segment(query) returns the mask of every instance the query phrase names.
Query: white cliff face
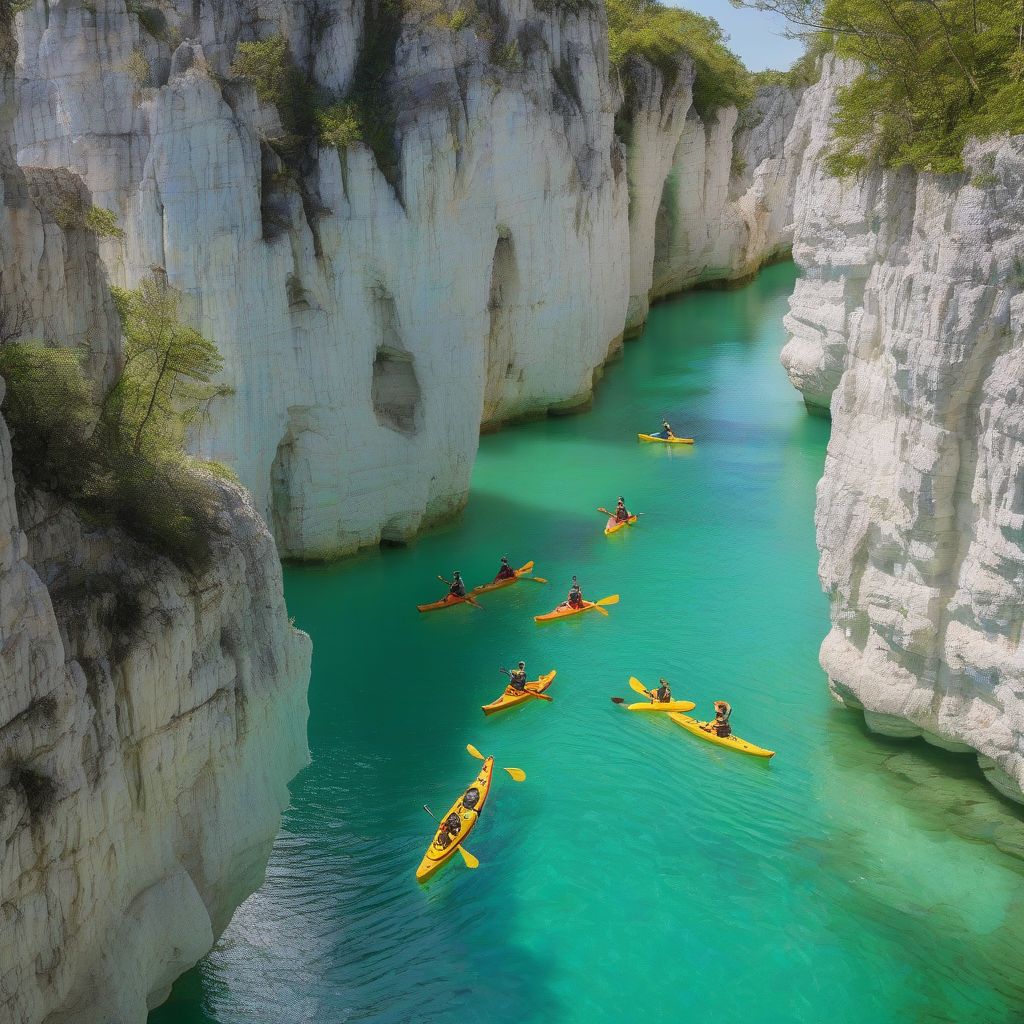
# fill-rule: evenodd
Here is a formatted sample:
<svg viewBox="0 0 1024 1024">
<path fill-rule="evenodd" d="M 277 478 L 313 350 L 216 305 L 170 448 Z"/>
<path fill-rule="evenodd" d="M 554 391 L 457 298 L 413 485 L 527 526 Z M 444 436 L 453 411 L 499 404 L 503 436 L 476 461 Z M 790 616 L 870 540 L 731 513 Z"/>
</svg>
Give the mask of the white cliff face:
<svg viewBox="0 0 1024 1024">
<path fill-rule="evenodd" d="M 702 283 L 746 279 L 767 261 L 786 253 L 791 245 L 796 177 L 801 167 L 806 139 L 802 132 L 793 132 L 800 94 L 777 85 L 760 88 L 751 107 L 739 114 L 734 107 L 722 108 L 705 122 L 691 109 L 677 143 L 662 194 L 654 240 L 654 264 L 649 296 L 656 299 Z"/>
<path fill-rule="evenodd" d="M 237 41 L 279 32 L 288 39 L 297 63 L 337 97 L 349 88 L 359 59 L 364 8 L 361 0 L 330 0 L 313 20 L 303 4 L 165 3 L 170 34 L 155 39 L 120 0 L 46 7 L 41 1 L 19 17 L 19 160 L 24 164 L 70 167 L 85 178 L 98 204 L 116 211 L 127 238 L 103 242 L 103 257 L 115 281 L 131 285 L 157 265 L 191 298 L 194 321 L 224 353 L 234 397 L 218 403 L 198 444 L 201 453 L 233 465 L 288 556 L 328 559 L 383 540 L 402 541 L 464 504 L 481 427 L 586 405 L 604 361 L 645 318 L 654 279 L 656 226 L 670 174 L 691 174 L 690 153 L 679 149 L 690 106 L 692 70 L 687 63 L 671 88 L 643 62 L 635 62 L 631 137 L 625 151 L 613 131 L 621 95 L 610 74 L 603 8 L 541 14 L 526 0 L 506 0 L 453 33 L 442 5 L 408 4 L 389 87 L 398 115 L 399 168 L 397 193 L 365 147 L 313 150 L 298 182 L 268 145 L 281 133 L 274 108 L 260 105 L 248 84 L 225 82 Z M 728 200 L 734 113 L 722 112 L 711 151 L 698 153 L 709 184 L 684 232 L 700 221 L 700 242 L 672 241 L 673 264 L 659 267 L 657 295 L 712 277 L 746 274 L 784 242 L 788 200 L 770 217 L 762 201 Z M 758 108 L 741 136 L 756 158 L 744 191 L 763 198 L 773 191 L 757 177 L 783 139 L 784 103 Z M 130 74 L 142 53 L 151 71 L 142 85 Z M 727 221 L 731 239 L 718 253 L 716 235 Z M 705 202 L 717 204 L 715 215 L 701 219 Z"/>
<path fill-rule="evenodd" d="M 807 200 L 797 224 L 795 255 L 803 270 L 787 320 L 792 336 L 782 360 L 809 403 L 832 409 L 832 434 L 816 514 L 821 581 L 831 600 L 832 628 L 821 648 L 821 661 L 839 701 L 863 709 L 870 728 L 890 735 L 919 736 L 948 749 L 975 752 L 989 780 L 1005 794 L 1024 801 L 1024 668 L 1019 651 L 1024 602 L 1024 234 L 1024 139 L 1004 139 L 968 146 L 969 173 L 955 176 L 875 171 L 852 183 L 827 178 L 817 159 L 809 163 L 799 189 Z M 827 141 L 827 96 L 811 114 L 817 152 Z M 839 68 L 830 78 L 833 85 L 851 70 Z"/>
<path fill-rule="evenodd" d="M 14 487 L 8 429 L 0 416 L 0 850 L 0 1019 L 13 1024 L 141 1022 L 179 974 L 207 952 L 239 903 L 261 883 L 269 849 L 288 801 L 287 782 L 307 759 L 305 734 L 309 641 L 288 625 L 274 543 L 242 490 L 222 484 L 221 528 L 209 570 L 194 578 L 114 531 L 83 526 L 74 513 L 46 496 Z M 89 200 L 79 181 L 66 172 L 18 170 L 10 156 L 12 100 L 9 41 L 0 23 L 0 325 L 5 340 L 21 337 L 90 345 L 87 365 L 97 381 L 109 376 L 118 360 L 119 330 L 92 233 L 54 221 L 55 199 Z"/>
<path fill-rule="evenodd" d="M 613 168 L 615 88 L 610 82 L 600 17 L 539 18 L 527 5 L 509 7 L 506 36 L 520 41 L 521 68 L 490 63 L 490 42 L 471 27 L 458 32 L 408 21 L 398 44 L 392 92 L 399 110 L 400 198 L 378 170 L 369 149 L 321 150 L 303 186 L 316 198 L 312 214 L 264 141 L 277 131 L 274 110 L 260 109 L 248 85 L 224 91 L 212 72 L 226 75 L 236 41 L 256 22 L 236 15 L 193 22 L 186 4 L 180 22 L 190 39 L 171 57 L 167 45 L 148 39 L 118 0 L 106 0 L 93 16 L 81 7 L 61 7 L 46 20 L 41 8 L 21 16 L 20 161 L 71 166 L 89 182 L 99 203 L 117 211 L 128 238 L 105 246 L 104 255 L 117 279 L 131 284 L 155 265 L 166 268 L 170 282 L 193 298 L 196 324 L 220 345 L 236 395 L 218 406 L 199 448 L 235 467 L 276 531 L 284 555 L 331 557 L 383 539 L 401 540 L 462 506 L 482 425 L 587 402 L 598 369 L 621 334 L 627 294 L 627 195 L 624 173 Z M 329 6 L 331 51 L 316 47 L 315 71 L 323 84 L 343 92 L 355 58 L 343 27 L 359 19 L 341 2 Z M 264 8 L 262 17 L 290 37 L 300 65 L 313 49 L 293 4 Z M 140 89 L 123 67 L 140 45 L 169 76 L 163 84 Z M 82 97 L 108 96 L 102 106 Z"/>
</svg>

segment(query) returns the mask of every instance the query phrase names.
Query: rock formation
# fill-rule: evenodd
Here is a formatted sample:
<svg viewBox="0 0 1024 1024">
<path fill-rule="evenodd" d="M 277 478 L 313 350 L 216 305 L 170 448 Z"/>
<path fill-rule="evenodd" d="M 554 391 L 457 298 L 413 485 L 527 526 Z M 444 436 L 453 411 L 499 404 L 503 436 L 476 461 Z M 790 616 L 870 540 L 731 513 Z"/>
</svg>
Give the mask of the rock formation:
<svg viewBox="0 0 1024 1024">
<path fill-rule="evenodd" d="M 14 1024 L 142 1021 L 148 1008 L 163 1000 L 174 978 L 207 952 L 240 901 L 259 885 L 288 795 L 286 784 L 307 758 L 305 734 L 309 639 L 288 625 L 274 543 L 243 491 L 229 484 L 222 487 L 222 528 L 208 572 L 192 577 L 118 532 L 84 524 L 72 509 L 14 482 L 8 428 L 0 417 L 0 885 L 0 1020 Z M 120 332 L 93 233 L 74 223 L 73 212 L 89 199 L 80 181 L 63 169 L 22 172 L 13 161 L 11 117 L 14 111 L 11 37 L 0 17 L 0 336 L 89 345 L 87 367 L 95 381 L 108 380 L 119 358 Z"/>
<path fill-rule="evenodd" d="M 829 67 L 813 101 L 804 107 L 812 138 L 798 188 L 802 201 L 793 253 L 803 272 L 791 303 L 783 362 L 809 405 L 831 409 L 832 434 L 816 512 L 821 581 L 831 601 L 832 626 L 820 656 L 837 699 L 863 710 L 870 728 L 888 735 L 919 736 L 947 749 L 975 752 L 990 782 L 1013 799 L 1024 800 L 1024 673 L 1019 650 L 1024 611 L 1024 168 L 1024 139 L 1006 138 L 968 145 L 966 174 L 941 176 L 905 171 L 873 171 L 854 181 L 829 178 L 820 165 L 834 90 L 854 69 Z"/>
<path fill-rule="evenodd" d="M 744 276 L 789 243 L 790 181 L 797 161 L 780 151 L 796 100 L 777 87 L 762 95 L 734 133 L 736 111 L 722 110 L 707 128 L 691 109 L 692 68 L 686 60 L 672 85 L 639 59 L 628 70 L 635 83 L 624 147 L 614 132 L 622 95 L 609 63 L 604 8 L 493 0 L 468 18 L 437 0 L 406 4 L 387 78 L 398 143 L 393 167 L 361 143 L 340 151 L 311 144 L 299 166 L 283 163 L 279 112 L 229 71 L 238 42 L 282 34 L 296 64 L 328 96 L 344 97 L 367 59 L 367 38 L 380 39 L 383 14 L 359 0 L 308 3 L 168 2 L 146 8 L 120 0 L 46 5 L 41 0 L 18 18 L 20 49 L 17 136 L 21 164 L 71 168 L 87 182 L 96 204 L 115 211 L 127 237 L 103 242 L 102 255 L 114 282 L 131 285 L 157 265 L 191 299 L 194 322 L 223 351 L 234 396 L 216 404 L 198 451 L 233 466 L 271 526 L 284 556 L 327 559 L 384 540 L 401 541 L 463 506 L 481 427 L 587 404 L 597 374 L 624 334 L 639 330 L 650 299 L 704 280 Z"/>
</svg>

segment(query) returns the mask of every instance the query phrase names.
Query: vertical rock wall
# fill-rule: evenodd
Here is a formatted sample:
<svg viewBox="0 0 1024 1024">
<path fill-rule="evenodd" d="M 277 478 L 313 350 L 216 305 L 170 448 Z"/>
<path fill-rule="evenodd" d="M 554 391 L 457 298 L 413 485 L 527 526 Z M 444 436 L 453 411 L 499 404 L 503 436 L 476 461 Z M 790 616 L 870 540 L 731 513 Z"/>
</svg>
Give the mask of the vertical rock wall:
<svg viewBox="0 0 1024 1024">
<path fill-rule="evenodd" d="M 288 625 L 274 543 L 242 491 L 224 486 L 220 537 L 210 570 L 196 579 L 116 532 L 83 526 L 71 509 L 15 484 L 8 428 L 0 415 L 0 1020 L 14 1024 L 99 1024 L 143 1020 L 148 1008 L 162 1000 L 175 977 L 206 953 L 238 904 L 259 885 L 288 795 L 286 783 L 304 763 L 309 640 Z M 23 171 L 12 161 L 13 45 L 6 24 L 0 23 L 0 341 L 34 338 L 56 343 L 89 345 L 87 367 L 99 386 L 117 369 L 120 336 L 95 238 L 77 222 L 89 196 L 79 180 L 65 170 Z"/>
<path fill-rule="evenodd" d="M 803 271 L 786 321 L 792 335 L 782 360 L 809 405 L 831 409 L 832 433 L 816 514 L 821 580 L 831 602 L 832 628 L 821 648 L 821 661 L 837 699 L 864 710 L 869 727 L 889 735 L 920 736 L 949 749 L 975 752 L 990 782 L 1009 796 L 1024 801 L 1024 664 L 1019 653 L 1024 604 L 1024 222 L 1024 140 L 1015 137 L 968 145 L 966 174 L 943 176 L 879 170 L 845 182 L 828 177 L 820 166 L 835 89 L 856 69 L 830 68 L 810 115 L 813 154 L 797 187 L 805 202 L 798 216 L 794 254 Z"/>
<path fill-rule="evenodd" d="M 614 133 L 621 92 L 609 63 L 603 7 L 538 11 L 528 0 L 493 0 L 453 31 L 454 3 L 407 2 L 387 83 L 397 118 L 398 167 L 386 178 L 367 147 L 310 149 L 300 169 L 284 166 L 273 150 L 283 134 L 275 110 L 228 73 L 237 42 L 282 33 L 297 63 L 328 96 L 345 96 L 365 51 L 363 0 L 256 4 L 175 0 L 153 5 L 167 26 L 154 35 L 153 17 L 118 0 L 38 2 L 19 18 L 21 49 L 17 133 L 21 163 L 72 168 L 88 182 L 96 203 L 116 211 L 127 238 L 103 242 L 103 258 L 116 282 L 131 285 L 157 265 L 191 298 L 193 320 L 223 351 L 234 396 L 218 403 L 198 449 L 236 468 L 288 557 L 329 558 L 384 540 L 402 540 L 463 506 L 481 427 L 585 405 L 605 359 L 644 322 L 650 294 L 661 295 L 699 281 L 746 274 L 788 242 L 789 198 L 767 213 L 785 189 L 776 166 L 789 112 L 778 91 L 758 103 L 737 134 L 748 166 L 730 185 L 735 113 L 724 110 L 710 130 L 714 145 L 680 146 L 684 127 L 695 128 L 687 61 L 671 86 L 640 60 L 629 69 L 632 100 L 625 148 Z M 701 195 L 665 185 L 700 173 Z M 664 209 L 688 204 L 695 209 L 677 222 Z M 402 413 L 389 412 L 397 385 Z"/>
</svg>

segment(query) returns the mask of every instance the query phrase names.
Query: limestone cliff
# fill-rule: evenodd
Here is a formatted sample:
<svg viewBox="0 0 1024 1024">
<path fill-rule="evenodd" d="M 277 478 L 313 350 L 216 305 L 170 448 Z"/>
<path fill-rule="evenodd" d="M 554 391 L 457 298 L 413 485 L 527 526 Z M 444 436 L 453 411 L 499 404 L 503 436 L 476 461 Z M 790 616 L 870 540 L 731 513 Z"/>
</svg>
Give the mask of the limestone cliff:
<svg viewBox="0 0 1024 1024">
<path fill-rule="evenodd" d="M 38 2 L 19 16 L 20 59 L 17 134 L 21 164 L 71 168 L 87 181 L 96 203 L 116 212 L 127 238 L 103 242 L 103 259 L 117 283 L 132 284 L 157 265 L 191 298 L 193 320 L 223 351 L 235 397 L 218 403 L 198 450 L 233 465 L 271 525 L 283 555 L 330 558 L 382 540 L 406 540 L 424 525 L 453 514 L 464 502 L 481 427 L 587 403 L 596 375 L 623 335 L 642 325 L 649 300 L 700 280 L 744 275 L 788 243 L 790 160 L 780 151 L 795 101 L 780 89 L 761 97 L 734 133 L 736 113 L 726 110 L 706 129 L 691 108 L 692 69 L 684 59 L 672 85 L 638 59 L 627 70 L 633 85 L 623 145 L 614 128 L 623 93 L 609 62 L 604 7 L 497 0 L 467 10 L 448 0 L 406 2 L 385 76 L 395 119 L 394 166 L 360 143 L 340 151 L 310 143 L 298 164 L 282 164 L 279 113 L 229 72 L 238 42 L 282 34 L 296 65 L 328 97 L 346 96 L 382 31 L 383 6 L 353 0 L 310 3 L 167 0 L 147 6 L 118 0 Z"/>
<path fill-rule="evenodd" d="M 799 188 L 805 201 L 797 221 L 794 254 L 803 271 L 787 320 L 792 336 L 782 359 L 809 404 L 831 408 L 832 434 L 816 514 L 821 580 L 831 602 L 832 628 L 821 648 L 821 660 L 838 700 L 864 710 L 870 728 L 891 735 L 920 736 L 949 749 L 975 752 L 989 780 L 1005 794 L 1024 801 L 1024 665 L 1019 654 L 1024 605 L 1024 139 L 1012 137 L 968 145 L 968 174 L 949 176 L 876 170 L 850 182 L 829 178 L 819 165 L 835 85 L 852 72 L 841 67 L 829 71 L 809 114 L 814 142 Z"/>
<path fill-rule="evenodd" d="M 193 577 L 119 533 L 81 522 L 72 509 L 14 482 L 8 428 L 0 416 L 0 1019 L 11 1024 L 141 1022 L 179 973 L 205 954 L 240 902 L 260 884 L 292 776 L 304 763 L 309 640 L 288 625 L 274 543 L 241 489 L 222 485 L 220 535 L 209 570 Z M 93 234 L 76 221 L 75 211 L 90 200 L 81 183 L 66 171 L 21 171 L 11 160 L 12 50 L 0 10 L 0 341 L 37 337 L 54 343 L 89 344 L 87 367 L 97 382 L 109 377 L 119 357 L 119 330 Z"/>
</svg>

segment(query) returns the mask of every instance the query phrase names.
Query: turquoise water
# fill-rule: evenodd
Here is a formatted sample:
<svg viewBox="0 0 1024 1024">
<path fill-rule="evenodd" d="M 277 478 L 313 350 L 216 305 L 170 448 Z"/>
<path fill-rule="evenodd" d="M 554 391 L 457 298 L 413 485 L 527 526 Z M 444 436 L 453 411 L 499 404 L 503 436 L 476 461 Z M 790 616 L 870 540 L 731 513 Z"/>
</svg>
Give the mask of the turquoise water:
<svg viewBox="0 0 1024 1024">
<path fill-rule="evenodd" d="M 644 338 L 610 369 L 590 414 L 528 425 L 483 439 L 466 516 L 407 550 L 386 550 L 335 567 L 287 570 L 288 605 L 315 643 L 309 731 L 312 765 L 298 777 L 263 889 L 244 905 L 214 952 L 180 982 L 150 1024 L 376 1022 L 616 1024 L 623 1021 L 878 1024 L 886 1022 L 1007 1022 L 1024 1020 L 1022 818 L 981 783 L 972 762 L 923 747 L 870 739 L 856 716 L 831 704 L 816 658 L 829 613 L 816 579 L 813 508 L 829 424 L 806 415 L 777 360 L 793 267 L 781 264 L 741 290 L 695 293 L 654 308 Z M 423 888 L 413 874 L 434 827 L 420 805 L 445 810 L 477 772 L 466 742 L 529 774 L 521 786 L 502 774 L 468 846 L 482 864 L 474 873 L 457 858 Z M 652 683 L 663 674 L 706 715 L 715 697 L 732 701 L 736 733 L 779 752 L 770 765 L 703 743 L 660 716 L 631 714 L 611 704 L 631 673 Z M 490 577 L 504 552 L 517 564 L 532 558 L 548 586 L 525 582 L 482 598 L 483 612 L 463 606 L 421 617 L 413 605 L 442 595 L 434 575 L 459 568 L 472 584 Z M 552 704 L 535 702 L 488 719 L 480 711 L 504 686 L 498 667 L 521 657 L 534 675 L 557 667 Z M 531 618 L 561 601 L 574 572 L 590 598 L 621 594 L 607 619 L 594 613 L 538 627 Z M 699 441 L 691 450 L 636 444 L 635 432 L 655 428 L 662 414 Z M 596 508 L 623 493 L 641 525 L 606 540 Z"/>
</svg>

